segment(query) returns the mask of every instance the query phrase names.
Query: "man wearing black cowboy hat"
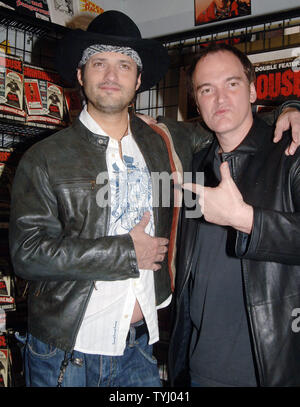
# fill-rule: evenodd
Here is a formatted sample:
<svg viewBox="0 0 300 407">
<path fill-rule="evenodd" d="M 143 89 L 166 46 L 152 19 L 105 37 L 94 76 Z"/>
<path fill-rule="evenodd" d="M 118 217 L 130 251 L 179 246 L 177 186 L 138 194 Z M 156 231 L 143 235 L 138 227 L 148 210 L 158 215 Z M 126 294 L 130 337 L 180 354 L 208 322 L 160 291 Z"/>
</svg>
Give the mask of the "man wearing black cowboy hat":
<svg viewBox="0 0 300 407">
<path fill-rule="evenodd" d="M 152 346 L 158 339 L 157 310 L 170 304 L 174 275 L 170 273 L 173 251 L 166 254 L 171 231 L 175 231 L 172 196 L 169 207 L 160 202 L 166 186 L 173 188 L 171 176 L 168 185 L 152 185 L 152 174 L 172 173 L 173 165 L 170 160 L 170 153 L 180 152 L 180 165 L 183 171 L 190 170 L 192 154 L 207 144 L 209 139 L 185 126 L 168 141 L 137 117 L 128 115 L 128 108 L 136 92 L 148 89 L 161 79 L 168 67 L 168 55 L 164 47 L 156 41 L 142 39 L 136 24 L 121 12 L 107 11 L 92 21 L 87 31 L 74 30 L 65 37 L 58 51 L 57 64 L 59 73 L 71 84 L 78 80 L 85 94 L 86 104 L 79 117 L 71 126 L 34 145 L 24 154 L 16 173 L 12 195 L 10 238 L 11 255 L 16 274 L 29 281 L 28 302 L 28 338 L 19 338 L 25 342 L 25 373 L 27 386 L 160 386 L 156 362 L 152 355 Z"/>
</svg>

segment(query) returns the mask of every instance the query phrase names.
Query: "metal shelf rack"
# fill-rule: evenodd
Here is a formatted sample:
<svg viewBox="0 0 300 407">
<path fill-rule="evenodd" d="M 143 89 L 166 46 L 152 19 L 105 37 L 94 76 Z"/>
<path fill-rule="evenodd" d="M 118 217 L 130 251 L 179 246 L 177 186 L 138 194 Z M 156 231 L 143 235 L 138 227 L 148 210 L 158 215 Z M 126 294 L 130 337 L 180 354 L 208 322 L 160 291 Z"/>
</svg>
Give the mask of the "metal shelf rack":
<svg viewBox="0 0 300 407">
<path fill-rule="evenodd" d="M 159 115 L 169 116 L 175 119 L 185 119 L 185 115 L 179 112 L 181 98 L 186 98 L 186 90 L 180 85 L 182 78 L 182 73 L 190 63 L 194 54 L 207 45 L 210 41 L 223 41 L 236 46 L 248 55 L 290 48 L 300 47 L 300 7 L 293 9 L 261 16 L 251 17 L 244 17 L 238 20 L 207 24 L 188 31 L 157 37 L 155 39 L 159 40 L 168 48 L 171 61 L 169 72 L 162 81 L 149 91 L 140 95 L 137 101 L 137 111 L 155 117 Z"/>
<path fill-rule="evenodd" d="M 0 49 L 11 56 L 21 57 L 24 62 L 28 62 L 40 67 L 50 69 L 54 69 L 54 57 L 55 49 L 57 42 L 70 29 L 44 20 L 21 14 L 0 6 Z M 53 132 L 51 129 L 40 126 L 38 127 L 25 125 L 13 120 L 0 118 L 0 147 L 4 148 L 9 147 L 14 147 L 24 149 L 24 147 L 29 145 L 41 138 L 45 137 Z"/>
</svg>

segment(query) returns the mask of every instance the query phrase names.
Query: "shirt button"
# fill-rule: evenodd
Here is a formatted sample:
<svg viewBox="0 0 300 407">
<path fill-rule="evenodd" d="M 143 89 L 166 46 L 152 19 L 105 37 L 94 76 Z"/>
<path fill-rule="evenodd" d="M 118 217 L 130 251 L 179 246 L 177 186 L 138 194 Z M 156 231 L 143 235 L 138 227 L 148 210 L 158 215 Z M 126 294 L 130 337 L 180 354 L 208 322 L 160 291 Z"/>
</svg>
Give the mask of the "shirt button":
<svg viewBox="0 0 300 407">
<path fill-rule="evenodd" d="M 128 318 L 128 314 L 127 314 L 123 316 L 125 317 L 124 318 L 128 319 L 126 318 Z"/>
<path fill-rule="evenodd" d="M 99 139 L 98 142 L 99 144 L 103 144 L 103 140 L 101 139 Z"/>
</svg>

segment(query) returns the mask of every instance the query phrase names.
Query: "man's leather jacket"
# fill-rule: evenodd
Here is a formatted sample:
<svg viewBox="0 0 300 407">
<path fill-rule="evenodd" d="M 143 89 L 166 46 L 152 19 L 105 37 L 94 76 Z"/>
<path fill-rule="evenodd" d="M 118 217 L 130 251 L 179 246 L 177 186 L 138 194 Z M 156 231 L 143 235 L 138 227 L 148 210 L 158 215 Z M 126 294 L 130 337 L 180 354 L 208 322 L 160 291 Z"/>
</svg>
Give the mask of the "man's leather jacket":
<svg viewBox="0 0 300 407">
<path fill-rule="evenodd" d="M 300 365 L 299 361 L 300 349 L 300 151 L 296 152 L 295 156 L 285 156 L 284 151 L 290 139 L 287 135 L 278 145 L 272 142 L 273 130 L 259 119 L 255 119 L 252 129 L 239 147 L 232 152 L 221 154 L 229 164 L 232 176 L 246 203 L 254 206 L 254 222 L 251 234 L 247 235 L 240 232 L 236 234 L 235 247 L 237 256 L 241 258 L 245 297 L 259 386 L 300 386 Z M 172 384 L 181 386 L 188 383 L 188 348 L 191 330 L 191 323 L 189 315 L 189 276 L 191 269 L 191 261 L 198 223 L 197 219 L 184 219 L 182 223 L 182 230 L 178 252 L 176 287 L 175 322 L 170 344 L 169 359 L 169 373 Z M 194 171 L 203 171 L 210 174 L 217 141 L 199 153 L 194 158 Z M 205 182 L 210 186 L 217 185 Z"/>
<path fill-rule="evenodd" d="M 44 342 L 67 351 L 73 349 L 77 333 L 96 280 L 112 281 L 139 277 L 139 272 L 133 243 L 129 234 L 114 236 L 107 236 L 110 219 L 110 205 L 97 205 L 97 200 L 103 201 L 100 194 L 107 195 L 108 189 L 107 167 L 105 155 L 109 137 L 93 134 L 77 119 L 72 126 L 59 132 L 32 146 L 25 154 L 18 167 L 13 185 L 10 221 L 10 250 L 15 273 L 29 282 L 28 299 L 28 332 Z M 140 119 L 133 117 L 130 124 L 132 133 L 143 155 L 150 173 L 171 172 L 167 149 L 164 140 Z M 180 156 L 184 171 L 191 170 L 192 154 L 204 146 L 209 139 L 202 134 L 186 126 L 181 128 L 179 133 L 177 124 L 177 130 L 173 135 L 174 146 Z M 173 196 L 172 191 L 170 206 L 153 207 L 156 236 L 169 238 L 172 219 L 172 200 Z M 157 304 L 163 303 L 171 293 L 168 259 L 164 260 L 161 270 L 154 272 L 156 300 Z"/>
</svg>

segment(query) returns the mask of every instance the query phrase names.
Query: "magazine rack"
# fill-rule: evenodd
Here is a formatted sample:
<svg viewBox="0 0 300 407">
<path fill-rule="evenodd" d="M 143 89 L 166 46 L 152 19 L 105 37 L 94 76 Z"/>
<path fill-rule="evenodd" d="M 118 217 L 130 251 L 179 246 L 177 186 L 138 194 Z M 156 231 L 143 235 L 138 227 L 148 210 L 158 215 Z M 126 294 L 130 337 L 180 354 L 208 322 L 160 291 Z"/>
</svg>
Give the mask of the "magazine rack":
<svg viewBox="0 0 300 407">
<path fill-rule="evenodd" d="M 47 21 L 18 13 L 2 7 L 0 7 L 0 47 L 3 52 L 11 56 L 20 58 L 25 63 L 29 63 L 42 68 L 54 69 L 53 65 L 55 48 L 57 42 L 69 29 L 65 27 L 51 23 Z M 32 143 L 39 137 L 43 137 L 48 135 L 52 132 L 47 126 L 41 127 L 23 125 L 12 119 L 2 117 L 0 120 L 0 147 L 5 148 L 23 148 Z"/>
<path fill-rule="evenodd" d="M 13 275 L 8 246 L 8 229 L 11 186 L 15 169 L 22 154 L 29 146 L 38 140 L 51 134 L 54 130 L 45 126 L 26 125 L 8 117 L 0 117 L 0 124 L 0 387 L 23 386 L 23 381 L 20 354 L 14 335 L 14 331 L 26 331 L 26 316 L 25 283 Z M 42 68 L 53 68 L 53 62 L 56 43 L 68 29 L 55 24 L 0 7 L 0 39 L 1 57 L 6 54 L 12 57 L 20 58 L 23 62 L 31 63 Z"/>
</svg>

